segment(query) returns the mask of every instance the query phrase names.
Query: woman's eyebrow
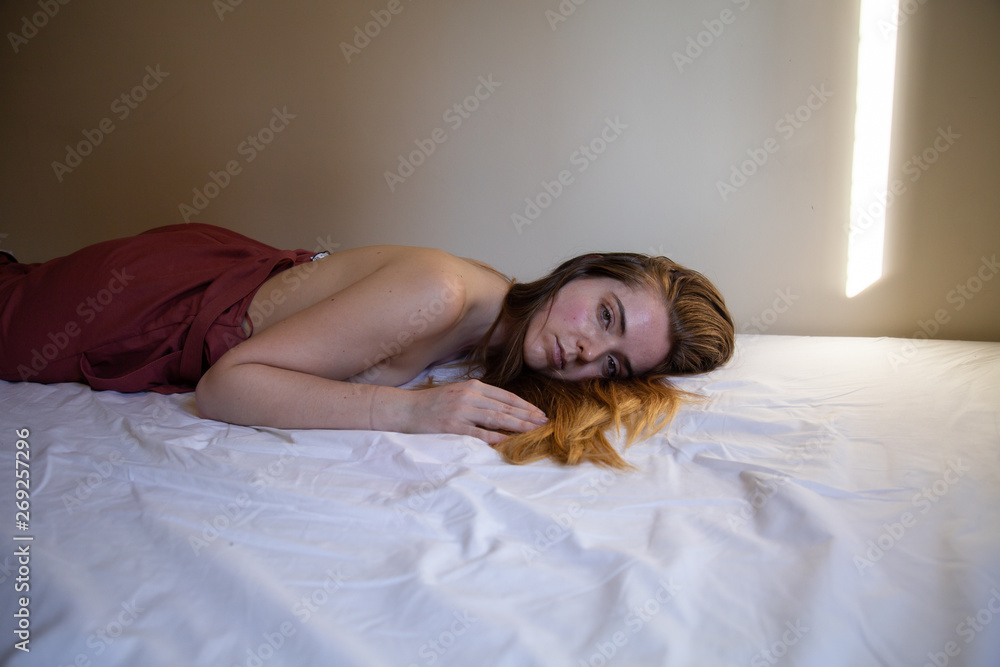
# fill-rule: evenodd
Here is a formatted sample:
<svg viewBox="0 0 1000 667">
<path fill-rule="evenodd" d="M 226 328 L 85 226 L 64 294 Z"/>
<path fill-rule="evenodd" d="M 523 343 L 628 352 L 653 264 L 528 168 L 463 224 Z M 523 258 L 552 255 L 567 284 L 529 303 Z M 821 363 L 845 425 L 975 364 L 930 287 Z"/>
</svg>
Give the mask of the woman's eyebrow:
<svg viewBox="0 0 1000 667">
<path fill-rule="evenodd" d="M 626 326 L 625 309 L 620 299 L 616 294 L 612 293 L 612 296 L 616 303 L 618 307 L 619 312 L 620 332 L 621 336 L 625 336 Z"/>
<path fill-rule="evenodd" d="M 620 331 L 622 337 L 624 337 L 626 329 L 626 320 L 624 307 L 620 299 L 616 294 L 612 293 L 612 296 L 617 305 L 619 313 Z M 627 377 L 633 377 L 634 375 L 630 361 L 627 356 L 623 354 L 622 357 L 622 361 L 627 373 Z"/>
</svg>

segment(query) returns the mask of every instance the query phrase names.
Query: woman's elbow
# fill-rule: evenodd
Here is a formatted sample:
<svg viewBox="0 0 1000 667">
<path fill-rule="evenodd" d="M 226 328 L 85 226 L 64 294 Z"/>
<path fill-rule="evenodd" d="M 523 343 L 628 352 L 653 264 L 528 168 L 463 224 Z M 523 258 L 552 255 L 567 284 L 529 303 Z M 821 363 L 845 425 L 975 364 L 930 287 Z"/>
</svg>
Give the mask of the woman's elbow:
<svg viewBox="0 0 1000 667">
<path fill-rule="evenodd" d="M 217 367 L 212 367 L 200 379 L 195 390 L 195 402 L 198 415 L 204 419 L 211 419 L 219 421 L 225 421 L 220 412 L 219 390 L 221 370 Z"/>
</svg>

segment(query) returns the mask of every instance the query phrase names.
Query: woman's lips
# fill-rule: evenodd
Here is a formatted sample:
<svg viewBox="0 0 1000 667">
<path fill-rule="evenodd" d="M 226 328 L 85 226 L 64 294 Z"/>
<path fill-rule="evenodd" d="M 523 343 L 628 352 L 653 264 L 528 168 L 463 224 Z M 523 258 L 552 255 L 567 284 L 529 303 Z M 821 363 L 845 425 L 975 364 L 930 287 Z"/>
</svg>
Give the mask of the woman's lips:
<svg viewBox="0 0 1000 667">
<path fill-rule="evenodd" d="M 555 369 L 559 370 L 563 370 L 565 366 L 565 356 L 562 348 L 557 338 L 555 339 L 555 343 L 553 351 L 553 364 Z"/>
</svg>

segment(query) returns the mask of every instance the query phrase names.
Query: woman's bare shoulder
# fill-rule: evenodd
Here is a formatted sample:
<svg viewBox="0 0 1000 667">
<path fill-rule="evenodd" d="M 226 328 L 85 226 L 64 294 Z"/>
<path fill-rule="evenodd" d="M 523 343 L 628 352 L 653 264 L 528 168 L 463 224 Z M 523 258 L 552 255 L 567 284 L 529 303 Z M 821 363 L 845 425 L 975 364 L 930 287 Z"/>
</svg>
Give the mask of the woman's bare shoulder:
<svg viewBox="0 0 1000 667">
<path fill-rule="evenodd" d="M 482 262 L 457 256 L 439 249 L 414 247 L 394 247 L 387 252 L 394 253 L 380 271 L 394 275 L 397 284 L 411 295 L 415 302 L 434 304 L 436 309 L 443 309 L 444 319 L 462 324 L 467 333 L 482 331 L 489 326 L 499 311 L 500 304 L 510 285 L 510 280 L 498 271 Z"/>
<path fill-rule="evenodd" d="M 340 277 L 339 286 L 345 286 L 376 271 L 392 273 L 400 279 L 400 288 L 419 292 L 447 290 L 450 297 L 481 296 L 500 287 L 504 292 L 509 282 L 505 276 L 483 262 L 458 256 L 437 248 L 393 245 L 378 245 L 342 251 L 324 259 Z M 329 293 L 336 293 L 336 285 Z"/>
<path fill-rule="evenodd" d="M 376 270 L 389 269 L 407 273 L 422 277 L 433 277 L 451 276 L 461 280 L 478 278 L 478 272 L 486 272 L 497 275 L 501 275 L 484 263 L 459 257 L 444 250 L 428 247 L 393 245 L 374 245 L 340 251 L 320 260 L 318 264 L 332 274 L 336 274 L 345 285 L 363 278 Z"/>
<path fill-rule="evenodd" d="M 286 286 L 290 294 L 280 305 L 289 309 L 267 326 L 257 327 L 250 339 L 232 349 L 220 363 L 258 363 L 340 380 L 355 377 L 378 364 L 379 375 L 366 381 L 396 385 L 409 380 L 427 366 L 468 349 L 483 335 L 497 314 L 504 290 L 504 282 L 485 269 L 441 250 L 392 246 L 378 246 L 335 254 L 313 263 L 317 265 L 312 275 L 288 274 L 294 279 Z"/>
<path fill-rule="evenodd" d="M 400 290 L 430 288 L 456 272 L 458 258 L 438 249 L 395 245 L 378 245 L 342 250 L 316 261 L 304 263 L 274 275 L 259 288 L 248 310 L 248 316 L 253 325 L 253 332 L 257 333 L 290 316 L 333 296 L 377 273 L 392 273 L 398 277 Z"/>
</svg>

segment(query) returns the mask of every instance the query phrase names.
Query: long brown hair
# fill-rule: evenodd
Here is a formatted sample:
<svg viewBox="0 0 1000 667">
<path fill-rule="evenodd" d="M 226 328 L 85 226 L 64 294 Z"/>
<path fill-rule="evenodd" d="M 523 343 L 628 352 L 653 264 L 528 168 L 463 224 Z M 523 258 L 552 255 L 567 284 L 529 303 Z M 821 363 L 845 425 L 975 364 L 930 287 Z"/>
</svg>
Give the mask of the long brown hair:
<svg viewBox="0 0 1000 667">
<path fill-rule="evenodd" d="M 707 372 L 727 362 L 733 354 L 736 328 L 720 293 L 706 277 L 667 258 L 633 253 L 594 253 L 567 260 L 547 276 L 531 283 L 513 283 L 504 299 L 498 318 L 472 355 L 482 381 L 509 390 L 541 408 L 549 418 L 548 424 L 525 433 L 512 434 L 495 447 L 511 463 L 528 463 L 548 457 L 563 464 L 575 464 L 585 461 L 620 469 L 630 467 L 605 435 L 612 426 L 620 433 L 624 430 L 626 446 L 663 428 L 671 420 L 683 402 L 697 397 L 670 384 L 668 377 Z M 645 287 L 659 291 L 668 314 L 670 347 L 666 359 L 644 376 L 626 379 L 594 378 L 579 382 L 557 380 L 532 371 L 524 365 L 523 344 L 531 318 L 548 306 L 557 292 L 570 281 L 585 277 L 610 277 L 632 287 Z M 501 346 L 491 348 L 487 343 L 501 324 L 506 334 Z"/>
</svg>

